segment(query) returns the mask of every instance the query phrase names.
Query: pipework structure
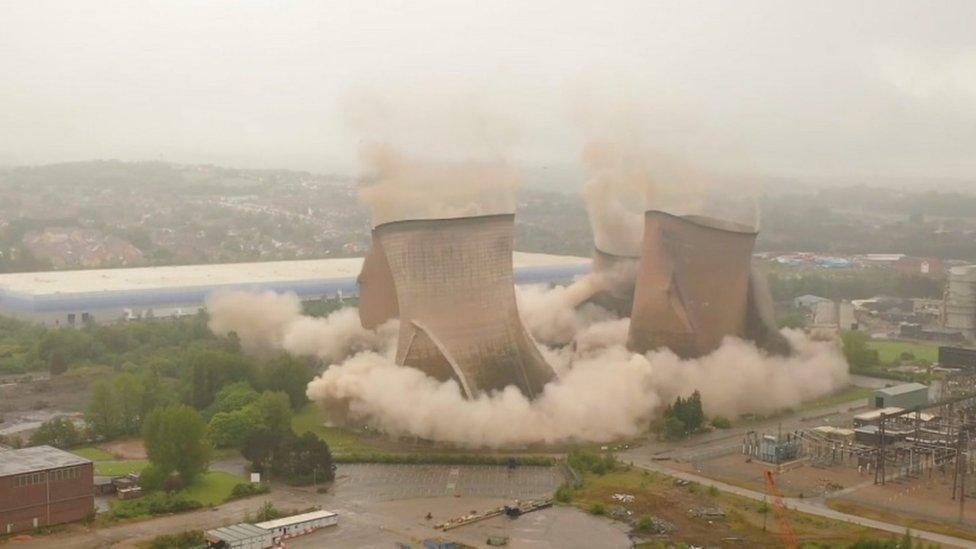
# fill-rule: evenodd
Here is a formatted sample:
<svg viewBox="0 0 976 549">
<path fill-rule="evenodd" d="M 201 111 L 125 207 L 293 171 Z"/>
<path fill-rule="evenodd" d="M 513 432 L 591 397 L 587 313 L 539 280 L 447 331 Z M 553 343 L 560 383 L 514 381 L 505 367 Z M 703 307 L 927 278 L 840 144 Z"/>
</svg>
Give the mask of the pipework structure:
<svg viewBox="0 0 976 549">
<path fill-rule="evenodd" d="M 395 315 L 400 319 L 396 359 L 397 364 L 414 367 L 441 381 L 455 380 L 467 398 L 513 385 L 530 398 L 540 394 L 545 384 L 555 376 L 521 323 L 516 303 L 513 272 L 514 214 L 501 214 L 472 217 L 396 221 L 377 226 L 373 232 L 373 246 L 360 277 L 363 325 L 375 325 Z"/>
<path fill-rule="evenodd" d="M 725 337 L 730 336 L 753 340 L 762 348 L 772 353 L 787 354 L 790 346 L 778 331 L 773 317 L 772 300 L 762 274 L 752 268 L 752 254 L 758 233 L 748 226 L 703 216 L 677 216 L 659 211 L 648 211 L 645 215 L 644 235 L 636 283 L 628 342 L 629 350 L 642 354 L 655 349 L 668 348 L 684 359 L 706 355 L 717 349 Z"/>
</svg>

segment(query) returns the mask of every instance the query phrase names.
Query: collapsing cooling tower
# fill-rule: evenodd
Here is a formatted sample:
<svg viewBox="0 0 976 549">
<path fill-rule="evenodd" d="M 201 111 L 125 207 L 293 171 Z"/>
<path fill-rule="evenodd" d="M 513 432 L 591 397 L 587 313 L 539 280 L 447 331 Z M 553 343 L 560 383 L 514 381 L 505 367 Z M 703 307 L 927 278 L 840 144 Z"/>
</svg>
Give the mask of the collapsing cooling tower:
<svg viewBox="0 0 976 549">
<path fill-rule="evenodd" d="M 645 214 L 645 228 L 627 347 L 640 354 L 657 348 L 668 348 L 681 357 L 690 358 L 705 355 L 717 349 L 726 335 L 752 339 L 769 352 L 789 353 L 789 346 L 775 328 L 772 310 L 772 300 L 761 276 L 753 273 L 751 258 L 757 234 L 750 227 L 702 216 L 679 217 L 659 211 L 650 211 Z"/>
<path fill-rule="evenodd" d="M 398 315 L 400 323 L 396 360 L 398 364 L 415 367 L 439 380 L 455 379 L 467 398 L 513 385 L 530 397 L 537 396 L 554 375 L 523 327 L 516 306 L 512 259 L 514 232 L 514 214 L 446 219 L 397 221 L 377 226 L 373 232 L 373 247 L 364 265 L 360 280 L 363 325 L 370 325 Z M 395 299 L 395 308 L 387 302 L 391 294 Z"/>
<path fill-rule="evenodd" d="M 592 262 L 591 275 L 595 280 L 593 287 L 593 294 L 586 299 L 585 303 L 592 303 L 612 312 L 621 318 L 630 317 L 634 296 L 634 289 L 639 257 L 609 254 L 595 247 Z"/>
<path fill-rule="evenodd" d="M 362 269 L 357 279 L 359 287 L 359 314 L 362 326 L 367 329 L 375 329 L 385 322 L 398 317 L 398 306 L 394 280 L 384 252 L 374 230 L 369 252 L 364 260 Z"/>
</svg>

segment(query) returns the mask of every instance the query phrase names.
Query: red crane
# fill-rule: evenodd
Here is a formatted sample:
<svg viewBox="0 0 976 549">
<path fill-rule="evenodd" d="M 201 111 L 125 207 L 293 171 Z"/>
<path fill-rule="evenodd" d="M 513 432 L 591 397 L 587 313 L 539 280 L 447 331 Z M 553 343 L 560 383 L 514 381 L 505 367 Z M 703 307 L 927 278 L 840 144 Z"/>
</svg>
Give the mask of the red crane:
<svg viewBox="0 0 976 549">
<path fill-rule="evenodd" d="M 772 502 L 773 509 L 780 526 L 781 535 L 783 536 L 785 545 L 788 549 L 796 549 L 798 541 L 790 523 L 785 505 L 775 483 L 772 470 L 766 470 L 765 475 L 767 486 Z"/>
</svg>

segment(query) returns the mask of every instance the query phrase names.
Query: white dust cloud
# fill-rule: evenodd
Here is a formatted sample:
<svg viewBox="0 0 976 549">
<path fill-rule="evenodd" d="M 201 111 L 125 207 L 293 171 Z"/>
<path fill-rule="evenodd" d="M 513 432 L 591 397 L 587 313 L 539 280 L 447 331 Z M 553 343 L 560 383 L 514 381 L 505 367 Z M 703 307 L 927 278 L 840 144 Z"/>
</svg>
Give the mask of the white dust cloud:
<svg viewBox="0 0 976 549">
<path fill-rule="evenodd" d="M 438 219 L 514 213 L 519 179 L 515 170 L 503 162 L 470 160 L 453 162 L 441 161 L 429 161 L 405 157 L 388 146 L 374 145 L 362 154 L 370 182 L 361 187 L 360 198 L 370 208 L 374 226 L 389 222 L 408 219 Z"/>
<path fill-rule="evenodd" d="M 517 126 L 485 97 L 474 91 L 444 90 L 440 93 L 429 90 L 417 98 L 403 93 L 393 97 L 363 89 L 347 95 L 342 105 L 344 122 L 360 144 L 360 159 L 364 183 L 360 190 L 360 198 L 370 209 L 374 226 L 393 221 L 416 219 L 438 219 L 514 213 L 520 178 L 518 172 L 506 159 L 506 148 L 517 141 Z"/>
<path fill-rule="evenodd" d="M 260 293 L 235 291 L 218 293 L 207 300 L 207 308 L 210 315 L 209 328 L 217 335 L 227 335 L 232 332 L 238 335 L 243 349 L 252 352 L 284 351 L 291 354 L 316 356 L 328 364 L 335 363 L 359 352 L 385 349 L 397 334 L 397 321 L 392 319 L 375 330 L 364 330 L 361 325 L 357 310 L 353 308 L 343 308 L 323 318 L 302 315 L 301 302 L 295 294 Z"/>
<path fill-rule="evenodd" d="M 633 86 L 637 92 L 631 97 L 621 96 L 621 90 L 582 89 L 571 111 L 584 141 L 581 158 L 587 177 L 583 192 L 597 248 L 605 253 L 624 256 L 639 256 L 643 234 L 644 213 L 649 210 L 660 210 L 676 215 L 705 215 L 758 227 L 758 206 L 759 186 L 748 163 L 736 144 L 738 140 L 727 128 L 716 128 L 705 123 L 698 114 L 702 109 L 679 103 L 646 86 Z"/>
<path fill-rule="evenodd" d="M 236 332 L 248 349 L 267 348 L 320 357 L 329 367 L 308 386 L 308 396 L 321 404 L 333 421 L 353 419 L 392 435 L 407 435 L 469 447 L 513 447 L 531 444 L 583 441 L 602 442 L 641 434 L 672 399 L 700 390 L 706 413 L 733 417 L 746 412 L 769 413 L 834 391 L 848 384 L 847 366 L 835 343 L 813 341 L 798 332 L 786 332 L 796 352 L 792 357 L 770 357 L 748 342 L 729 338 L 717 352 L 697 360 L 682 360 L 667 350 L 640 355 L 625 350 L 628 319 L 616 319 L 594 307 L 582 309 L 572 320 L 568 289 L 520 288 L 520 308 L 531 333 L 540 339 L 563 340 L 568 336 L 570 345 L 542 348 L 543 353 L 560 375 L 532 402 L 514 387 L 466 400 L 455 382 L 440 382 L 415 369 L 394 364 L 392 354 L 396 339 L 395 321 L 374 332 L 361 328 L 354 308 L 343 309 L 321 320 L 301 316 L 296 297 L 238 293 L 221 295 L 210 301 L 211 327 L 218 333 Z M 558 326 L 547 326 L 542 319 L 557 318 Z"/>
</svg>

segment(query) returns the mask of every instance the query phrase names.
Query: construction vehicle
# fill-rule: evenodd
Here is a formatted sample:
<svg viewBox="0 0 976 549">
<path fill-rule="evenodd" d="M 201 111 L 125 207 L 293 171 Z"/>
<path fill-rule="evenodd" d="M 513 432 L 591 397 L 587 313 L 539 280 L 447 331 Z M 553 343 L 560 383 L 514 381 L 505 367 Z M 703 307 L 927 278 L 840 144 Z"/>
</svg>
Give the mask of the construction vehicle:
<svg viewBox="0 0 976 549">
<path fill-rule="evenodd" d="M 781 536 L 783 536 L 784 546 L 789 549 L 796 549 L 798 542 L 797 537 L 790 524 L 787 509 L 778 490 L 771 470 L 765 470 L 765 476 L 768 490 L 772 503 L 774 513 L 779 523 Z"/>
</svg>

